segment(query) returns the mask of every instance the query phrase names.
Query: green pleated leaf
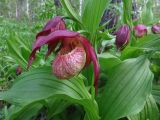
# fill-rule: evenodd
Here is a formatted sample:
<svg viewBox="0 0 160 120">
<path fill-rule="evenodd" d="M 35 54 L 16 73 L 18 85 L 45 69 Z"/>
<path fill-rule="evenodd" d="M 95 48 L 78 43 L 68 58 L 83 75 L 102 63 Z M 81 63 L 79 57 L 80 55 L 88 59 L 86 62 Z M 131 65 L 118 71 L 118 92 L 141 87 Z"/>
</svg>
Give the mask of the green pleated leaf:
<svg viewBox="0 0 160 120">
<path fill-rule="evenodd" d="M 160 35 L 156 34 L 151 34 L 146 36 L 145 36 L 139 39 L 138 38 L 135 46 L 135 47 L 144 49 L 149 50 L 160 50 Z"/>
<path fill-rule="evenodd" d="M 13 105 L 10 107 L 9 108 L 6 114 L 7 114 L 5 118 L 7 119 L 5 120 L 13 120 L 11 119 L 18 120 L 29 120 L 34 117 L 36 117 L 39 113 L 40 110 L 45 107 L 46 109 L 47 107 L 46 120 L 49 120 L 55 115 L 62 112 L 65 108 L 69 106 L 70 104 L 72 104 L 67 101 L 59 99 L 51 98 L 48 99 L 46 99 L 45 102 L 42 103 L 38 102 L 29 104 L 25 106 L 15 105 Z"/>
<path fill-rule="evenodd" d="M 14 37 L 13 39 L 11 36 L 10 40 L 7 40 L 8 49 L 10 53 L 9 53 L 11 57 L 13 57 L 16 61 L 18 63 L 22 66 L 23 66 L 23 67 L 27 65 L 27 61 L 23 56 L 21 53 L 21 49 L 19 45 L 19 43 L 18 45 Z"/>
<path fill-rule="evenodd" d="M 99 27 L 99 26 L 101 19 L 102 16 L 104 12 L 110 1 L 111 0 L 86 0 L 85 5 L 85 6 L 82 16 L 82 20 L 83 24 L 89 32 L 93 35 Z"/>
<path fill-rule="evenodd" d="M 123 60 L 128 58 L 132 58 L 137 57 L 142 54 L 144 54 L 144 51 L 153 51 L 160 50 L 160 35 L 156 34 L 150 34 L 141 38 L 139 38 L 137 39 L 135 44 L 132 46 L 128 46 L 122 51 L 121 58 Z"/>
<path fill-rule="evenodd" d="M 67 12 L 70 17 L 80 23 L 81 23 L 81 19 L 78 13 L 72 6 L 69 0 L 60 0 L 62 5 Z"/>
<path fill-rule="evenodd" d="M 132 24 L 132 0 L 123 0 L 123 20 L 124 24 L 127 24 L 131 26 Z"/>
<path fill-rule="evenodd" d="M 65 100 L 57 99 L 53 100 L 53 98 L 51 98 L 48 100 L 47 100 L 46 104 L 47 102 L 46 107 L 48 108 L 47 115 L 45 116 L 47 116 L 46 120 L 49 120 L 57 114 L 61 113 L 63 111 L 70 105 L 71 105 L 71 103 Z"/>
<path fill-rule="evenodd" d="M 36 117 L 40 109 L 42 109 L 43 105 L 40 103 L 33 103 L 35 104 L 31 104 L 26 106 L 20 106 L 16 105 L 18 106 L 13 105 L 8 109 L 7 114 L 5 117 L 5 120 L 29 120 L 34 117 Z"/>
<path fill-rule="evenodd" d="M 149 25 L 154 23 L 155 22 L 154 18 L 153 9 L 153 1 L 151 0 L 148 0 L 144 1 L 144 3 L 141 3 L 144 5 L 142 10 L 141 19 L 143 23 L 144 24 Z"/>
<path fill-rule="evenodd" d="M 143 109 L 139 114 L 128 117 L 129 120 L 159 120 L 160 119 L 159 112 L 157 105 L 152 95 L 147 99 L 147 100 L 145 105 Z"/>
<path fill-rule="evenodd" d="M 144 54 L 142 49 L 136 48 L 138 47 L 127 46 L 121 53 L 120 59 L 121 58 L 123 60 L 130 58 L 135 58 L 139 56 L 140 54 Z"/>
<path fill-rule="evenodd" d="M 16 81 L 13 85 L 8 91 L 0 93 L 0 99 L 1 99 L 13 104 L 22 106 L 24 107 L 30 104 L 34 103 L 39 102 L 43 103 L 46 99 L 51 98 L 57 98 L 67 100 L 71 102 L 71 103 L 75 103 L 83 106 L 88 118 L 92 120 L 99 120 L 98 109 L 96 102 L 91 96 L 88 92 L 84 85 L 83 81 L 84 77 L 81 75 L 75 77 L 69 80 L 58 80 L 54 77 L 50 68 L 51 67 L 46 67 L 44 68 L 40 68 L 34 69 L 21 75 Z"/>
<path fill-rule="evenodd" d="M 110 71 L 109 78 L 108 82 L 107 82 L 99 105 L 100 107 L 100 111 L 102 118 L 102 120 L 116 120 L 119 118 L 130 115 L 135 114 L 141 111 L 143 108 L 145 104 L 146 98 L 150 95 L 151 91 L 151 86 L 153 78 L 153 75 L 149 68 L 149 61 L 143 56 L 139 56 L 141 57 L 126 60 L 116 66 L 111 70 Z"/>
<path fill-rule="evenodd" d="M 107 53 L 101 53 L 103 54 L 99 54 L 98 57 L 99 58 L 100 68 L 104 71 L 108 71 L 113 67 L 119 64 L 120 62 L 121 64 L 121 60 L 115 56 L 111 54 Z"/>
<path fill-rule="evenodd" d="M 160 105 L 160 85 L 153 85 L 152 92 L 153 96 L 158 104 Z"/>
</svg>

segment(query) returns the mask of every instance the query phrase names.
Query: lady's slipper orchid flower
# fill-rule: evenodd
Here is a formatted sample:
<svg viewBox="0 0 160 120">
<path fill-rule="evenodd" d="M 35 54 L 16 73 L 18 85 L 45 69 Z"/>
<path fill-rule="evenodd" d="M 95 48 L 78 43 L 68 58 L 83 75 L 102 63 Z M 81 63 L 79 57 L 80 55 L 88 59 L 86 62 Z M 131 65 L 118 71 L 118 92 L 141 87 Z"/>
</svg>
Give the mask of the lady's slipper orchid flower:
<svg viewBox="0 0 160 120">
<path fill-rule="evenodd" d="M 130 30 L 128 25 L 124 25 L 120 27 L 116 33 L 116 38 L 115 43 L 117 47 L 117 49 L 121 49 L 126 45 L 128 44 L 130 37 Z"/>
<path fill-rule="evenodd" d="M 147 27 L 144 25 L 140 24 L 135 26 L 134 27 L 134 32 L 135 30 L 134 34 L 135 36 L 141 38 L 139 37 L 143 37 L 146 33 L 147 35 Z"/>
<path fill-rule="evenodd" d="M 153 25 L 151 29 L 154 34 L 160 34 L 160 24 L 157 24 Z"/>
<path fill-rule="evenodd" d="M 76 32 L 66 30 L 64 22 L 61 17 L 55 17 L 47 23 L 43 30 L 39 33 L 37 34 L 35 43 L 33 45 L 32 51 L 29 58 L 28 67 L 32 64 L 32 62 L 35 58 L 36 51 L 40 49 L 41 47 L 42 46 L 46 44 L 48 45 L 48 51 L 46 54 L 46 58 L 50 55 L 53 50 L 54 50 L 58 43 L 61 43 L 59 50 L 56 57 L 55 58 L 52 63 L 52 67 L 53 73 L 57 78 L 62 79 L 68 79 L 78 74 L 84 67 L 89 65 L 91 62 L 92 60 L 94 67 L 94 77 L 95 79 L 94 84 L 97 91 L 98 86 L 99 70 L 99 65 L 97 59 L 96 53 L 95 53 L 94 49 L 89 42 L 85 37 Z"/>
</svg>

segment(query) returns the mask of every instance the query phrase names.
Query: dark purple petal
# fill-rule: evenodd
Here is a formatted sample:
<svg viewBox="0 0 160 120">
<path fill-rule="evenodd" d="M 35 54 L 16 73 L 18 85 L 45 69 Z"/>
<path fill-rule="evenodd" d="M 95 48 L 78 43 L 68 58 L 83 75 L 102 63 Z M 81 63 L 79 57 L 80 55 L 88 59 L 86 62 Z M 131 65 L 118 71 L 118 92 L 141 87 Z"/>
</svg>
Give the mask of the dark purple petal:
<svg viewBox="0 0 160 120">
<path fill-rule="evenodd" d="M 155 34 L 160 34 L 160 24 L 154 24 L 152 27 L 152 32 Z"/>
<path fill-rule="evenodd" d="M 38 37 L 38 40 L 36 40 L 33 46 L 33 50 L 42 46 L 42 45 L 52 43 L 52 44 L 60 40 L 61 39 L 67 38 L 71 38 L 75 37 L 79 35 L 79 33 L 66 30 L 58 30 L 56 31 L 51 33 L 47 36 L 42 36 Z"/>
<path fill-rule="evenodd" d="M 47 22 L 48 23 L 44 26 L 43 30 L 36 35 L 36 39 L 40 36 L 45 36 L 51 33 L 52 32 L 56 31 L 57 30 L 65 30 L 66 28 L 65 23 L 61 17 L 59 16 L 57 16 L 55 17 Z"/>
<path fill-rule="evenodd" d="M 129 25 L 124 25 L 120 27 L 116 33 L 116 39 L 115 43 L 118 49 L 122 49 L 124 46 L 124 45 L 128 44 L 130 37 L 130 30 L 128 26 Z"/>
<path fill-rule="evenodd" d="M 48 30 L 52 28 L 54 28 L 57 27 L 57 25 L 58 25 L 59 29 L 65 29 L 65 24 L 62 18 L 61 18 L 61 16 L 57 16 L 47 22 L 47 24 L 44 26 L 43 30 Z M 59 25 L 58 24 L 59 24 Z"/>
<path fill-rule="evenodd" d="M 44 30 L 46 31 L 42 31 L 38 33 L 37 32 L 36 39 L 40 36 L 47 36 L 50 32 L 51 34 L 51 30 Z"/>
<path fill-rule="evenodd" d="M 46 53 L 49 54 L 50 54 L 51 50 L 53 50 L 53 45 L 54 47 L 56 43 L 57 44 L 60 40 L 64 40 L 66 38 L 73 38 L 78 36 L 80 34 L 76 32 L 73 32 L 65 30 L 58 30 L 56 31 L 51 33 L 47 36 L 40 36 L 39 35 L 38 40 L 36 40 L 33 46 L 32 51 L 29 58 L 28 64 L 28 68 L 29 68 L 35 58 L 36 51 L 40 49 L 40 47 L 46 44 L 48 44 L 52 46 L 49 50 L 50 51 Z"/>
<path fill-rule="evenodd" d="M 58 41 L 54 43 L 49 43 L 48 46 L 48 50 L 45 56 L 45 59 L 49 58 L 48 57 L 55 48 L 57 46 L 58 42 Z"/>
<path fill-rule="evenodd" d="M 94 83 L 96 94 L 98 91 L 98 84 L 99 74 L 100 70 L 99 65 L 95 51 L 91 44 L 89 43 L 89 39 L 88 41 L 85 37 L 80 36 L 79 39 L 82 43 L 86 51 L 87 53 L 88 51 L 89 56 L 93 63 L 94 67 Z"/>
</svg>

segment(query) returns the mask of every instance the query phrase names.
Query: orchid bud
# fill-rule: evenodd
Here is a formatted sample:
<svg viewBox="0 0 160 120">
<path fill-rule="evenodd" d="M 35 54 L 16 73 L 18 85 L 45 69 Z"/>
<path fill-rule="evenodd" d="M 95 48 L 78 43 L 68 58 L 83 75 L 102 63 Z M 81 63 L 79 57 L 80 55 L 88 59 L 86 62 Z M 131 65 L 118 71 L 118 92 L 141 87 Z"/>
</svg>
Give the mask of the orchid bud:
<svg viewBox="0 0 160 120">
<path fill-rule="evenodd" d="M 54 60 L 52 64 L 53 72 L 56 77 L 60 79 L 68 79 L 76 75 L 82 70 L 85 65 L 86 61 L 86 53 L 84 49 L 85 48 L 80 47 L 76 47 L 76 48 L 66 54 L 61 54 L 60 52 Z"/>
<path fill-rule="evenodd" d="M 128 26 L 129 25 L 124 25 L 120 27 L 116 33 L 116 39 L 115 43 L 118 49 L 122 49 L 124 46 L 125 44 L 126 46 L 129 41 L 130 37 L 130 30 Z"/>
<path fill-rule="evenodd" d="M 19 65 L 16 69 L 16 74 L 17 76 L 21 74 L 22 73 L 22 69 Z"/>
<path fill-rule="evenodd" d="M 144 25 L 140 24 L 135 26 L 134 27 L 134 34 L 135 36 L 141 38 L 139 37 L 143 37 L 146 33 L 147 35 L 147 27 Z"/>
<path fill-rule="evenodd" d="M 154 34 L 160 34 L 160 24 L 157 24 L 153 25 L 151 29 Z"/>
</svg>

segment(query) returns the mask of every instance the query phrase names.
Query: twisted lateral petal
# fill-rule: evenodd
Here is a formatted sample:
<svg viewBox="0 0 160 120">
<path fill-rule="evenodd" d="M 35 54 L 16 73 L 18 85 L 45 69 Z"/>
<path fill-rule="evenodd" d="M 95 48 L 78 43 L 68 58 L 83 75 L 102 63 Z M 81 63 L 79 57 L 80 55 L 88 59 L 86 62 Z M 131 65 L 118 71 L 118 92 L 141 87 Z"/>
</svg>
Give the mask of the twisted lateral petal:
<svg viewBox="0 0 160 120">
<path fill-rule="evenodd" d="M 47 36 L 42 36 L 37 38 L 39 39 L 34 43 L 33 48 L 33 50 L 42 46 L 42 45 L 52 43 L 53 44 L 58 41 L 61 40 L 63 40 L 65 38 L 73 38 L 79 35 L 79 33 L 66 30 L 58 30 L 56 31 L 51 33 Z"/>
<path fill-rule="evenodd" d="M 58 43 L 58 41 L 54 43 L 49 43 L 48 46 L 48 50 L 46 54 L 45 55 L 45 59 L 49 58 L 48 57 L 56 47 Z"/>
<path fill-rule="evenodd" d="M 32 51 L 30 55 L 28 63 L 28 67 L 26 68 L 29 68 L 35 58 L 36 51 L 40 49 L 40 47 L 46 44 L 52 44 L 53 46 L 59 42 L 60 41 L 64 40 L 66 38 L 71 38 L 75 37 L 79 35 L 79 33 L 75 32 L 73 32 L 65 30 L 58 30 L 56 31 L 51 33 L 47 36 L 41 36 L 37 38 L 39 40 L 36 40 L 33 46 Z M 52 49 L 53 51 L 53 48 Z M 50 51 L 49 52 L 50 54 Z"/>
<path fill-rule="evenodd" d="M 55 17 L 47 22 L 47 23 L 44 27 L 42 31 L 37 34 L 36 39 L 36 40 L 40 40 L 37 38 L 40 36 L 45 36 L 51 33 L 52 32 L 56 31 L 57 30 L 65 30 L 66 28 L 65 23 L 61 17 L 59 16 L 57 16 Z M 56 46 L 58 42 L 57 43 L 53 43 L 52 45 L 52 43 L 48 44 L 48 51 L 45 56 L 45 58 L 46 60 L 48 56 L 49 56 Z"/>
<path fill-rule="evenodd" d="M 49 30 L 49 29 L 57 27 L 57 24 L 60 28 L 65 29 L 65 24 L 62 18 L 60 17 L 62 16 L 57 16 L 55 17 L 47 22 L 48 23 L 44 26 L 43 30 Z M 58 25 L 59 24 L 61 25 Z"/>
<path fill-rule="evenodd" d="M 94 49 L 91 45 L 87 39 L 81 36 L 80 35 L 79 39 L 82 43 L 86 51 L 87 53 L 88 51 L 89 57 L 92 61 L 94 66 L 94 84 L 96 92 L 97 94 L 98 90 L 98 84 L 99 74 L 100 70 L 99 65 L 96 54 Z"/>
<path fill-rule="evenodd" d="M 36 39 L 40 36 L 45 36 L 51 33 L 52 32 L 56 31 L 57 30 L 65 30 L 66 28 L 65 23 L 61 17 L 59 16 L 57 16 L 47 22 L 42 31 L 40 32 L 36 35 Z"/>
</svg>

